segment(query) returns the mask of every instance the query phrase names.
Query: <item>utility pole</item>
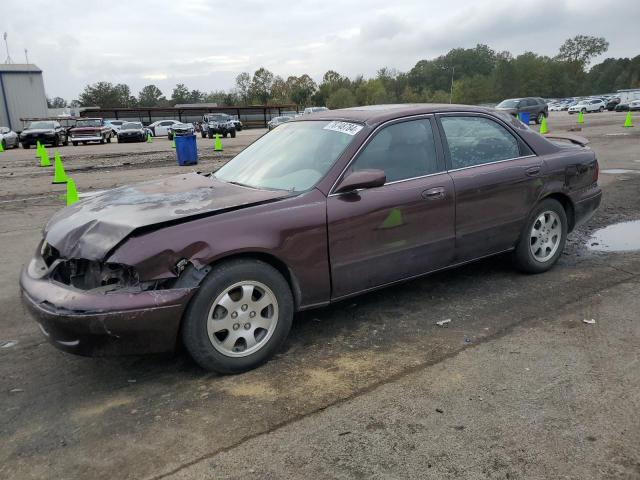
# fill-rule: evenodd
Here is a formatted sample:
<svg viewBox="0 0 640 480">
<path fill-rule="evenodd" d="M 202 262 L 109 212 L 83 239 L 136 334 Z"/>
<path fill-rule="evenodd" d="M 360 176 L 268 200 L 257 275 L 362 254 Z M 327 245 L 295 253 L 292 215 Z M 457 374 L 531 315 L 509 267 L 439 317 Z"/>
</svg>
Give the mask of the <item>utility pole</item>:
<svg viewBox="0 0 640 480">
<path fill-rule="evenodd" d="M 25 55 L 26 64 L 29 64 L 28 51 L 25 47 L 24 51 Z"/>
<path fill-rule="evenodd" d="M 8 36 L 7 32 L 4 32 L 3 38 L 4 38 L 7 56 L 4 63 L 7 64 L 12 64 L 13 62 L 10 56 L 9 51 L 7 37 Z"/>
<path fill-rule="evenodd" d="M 455 67 L 453 65 L 452 70 L 451 80 L 450 93 L 450 105 L 452 102 L 453 85 L 454 79 Z"/>
</svg>

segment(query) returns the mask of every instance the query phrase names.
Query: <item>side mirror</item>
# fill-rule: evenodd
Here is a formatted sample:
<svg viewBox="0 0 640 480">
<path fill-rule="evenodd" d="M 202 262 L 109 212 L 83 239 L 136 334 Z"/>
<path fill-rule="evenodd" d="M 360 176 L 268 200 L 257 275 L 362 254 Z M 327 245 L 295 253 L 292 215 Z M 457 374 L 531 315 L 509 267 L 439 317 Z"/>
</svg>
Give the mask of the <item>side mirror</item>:
<svg viewBox="0 0 640 480">
<path fill-rule="evenodd" d="M 345 193 L 354 191 L 358 189 L 362 189 L 378 187 L 384 185 L 386 181 L 386 176 L 383 170 L 370 169 L 366 169 L 353 172 L 342 179 L 335 191 L 337 193 Z"/>
</svg>

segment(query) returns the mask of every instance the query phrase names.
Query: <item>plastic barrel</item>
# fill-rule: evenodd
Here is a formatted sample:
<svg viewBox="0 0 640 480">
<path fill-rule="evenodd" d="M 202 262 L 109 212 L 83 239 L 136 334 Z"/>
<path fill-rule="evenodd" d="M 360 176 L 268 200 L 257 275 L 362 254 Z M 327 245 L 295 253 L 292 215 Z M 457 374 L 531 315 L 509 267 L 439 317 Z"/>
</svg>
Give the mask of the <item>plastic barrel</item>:
<svg viewBox="0 0 640 480">
<path fill-rule="evenodd" d="M 196 137 L 195 135 L 187 135 L 185 136 L 178 136 L 174 137 L 175 141 L 177 158 L 178 164 L 181 166 L 197 164 L 198 160 Z"/>
<path fill-rule="evenodd" d="M 528 112 L 522 111 L 524 112 L 519 112 L 518 116 L 519 116 L 520 121 L 524 123 L 526 125 L 528 125 L 530 121 L 530 112 Z"/>
</svg>

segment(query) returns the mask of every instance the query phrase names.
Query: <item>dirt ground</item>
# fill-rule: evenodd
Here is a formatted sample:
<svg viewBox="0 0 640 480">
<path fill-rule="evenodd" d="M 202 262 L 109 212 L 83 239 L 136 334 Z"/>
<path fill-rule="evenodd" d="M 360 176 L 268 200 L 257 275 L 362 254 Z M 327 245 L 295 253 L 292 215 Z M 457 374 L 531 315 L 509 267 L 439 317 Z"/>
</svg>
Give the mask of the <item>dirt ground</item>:
<svg viewBox="0 0 640 480">
<path fill-rule="evenodd" d="M 548 273 L 531 277 L 514 271 L 508 256 L 500 256 L 299 315 L 283 351 L 265 366 L 243 375 L 224 377 L 202 371 L 181 351 L 175 355 L 92 359 L 67 355 L 49 345 L 19 302 L 18 273 L 38 243 L 44 223 L 62 204 L 63 187 L 51 185 L 51 170 L 37 167 L 34 149 L 0 152 L 0 351 L 0 479 L 38 478 L 93 479 L 308 478 L 639 479 L 640 471 L 640 250 L 609 254 L 589 250 L 592 232 L 611 224 L 640 219 L 640 115 L 634 115 L 635 128 L 623 129 L 624 114 L 587 114 L 582 132 L 599 157 L 604 198 L 596 217 L 569 236 L 569 242 L 558 265 Z M 115 144 L 59 148 L 68 174 L 83 193 L 184 171 L 215 169 L 265 131 L 249 130 L 223 142 L 224 153 L 213 153 L 213 140 L 197 139 L 201 160 L 197 167 L 178 167 L 169 141 L 157 137 L 152 144 Z M 548 123 L 553 132 L 566 132 L 578 118 L 553 111 Z M 437 327 L 437 320 L 452 319 L 448 327 Z"/>
</svg>

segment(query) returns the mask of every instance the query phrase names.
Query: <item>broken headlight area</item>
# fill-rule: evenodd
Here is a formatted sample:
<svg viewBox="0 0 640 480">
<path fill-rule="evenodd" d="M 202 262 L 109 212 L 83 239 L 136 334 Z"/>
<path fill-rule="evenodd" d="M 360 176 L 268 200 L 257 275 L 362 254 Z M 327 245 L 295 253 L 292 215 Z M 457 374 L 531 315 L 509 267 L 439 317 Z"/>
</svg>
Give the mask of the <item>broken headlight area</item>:
<svg viewBox="0 0 640 480">
<path fill-rule="evenodd" d="M 60 283 L 82 290 L 103 293 L 126 290 L 132 292 L 181 288 L 192 288 L 197 287 L 206 274 L 212 269 L 208 266 L 197 270 L 192 264 L 184 259 L 176 265 L 174 269 L 176 276 L 168 278 L 149 281 L 141 281 L 138 274 L 134 268 L 130 266 L 116 263 L 105 263 L 81 259 L 71 259 L 69 260 L 58 260 L 51 275 L 51 279 Z"/>
<path fill-rule="evenodd" d="M 72 259 L 59 262 L 51 276 L 52 280 L 68 285 L 81 290 L 98 290 L 105 292 L 133 287 L 137 287 L 142 288 L 137 272 L 131 267 L 125 265 L 112 263 L 105 263 L 80 259 Z"/>
</svg>

